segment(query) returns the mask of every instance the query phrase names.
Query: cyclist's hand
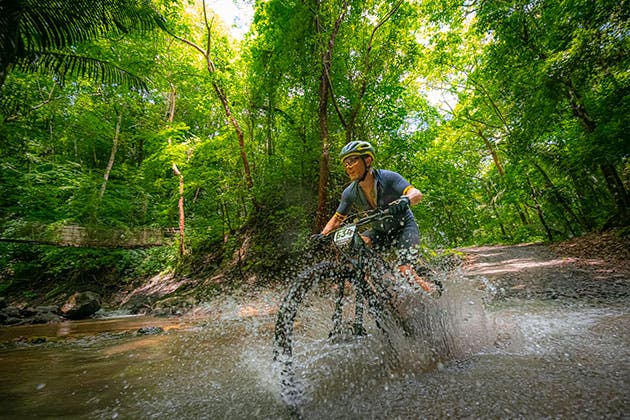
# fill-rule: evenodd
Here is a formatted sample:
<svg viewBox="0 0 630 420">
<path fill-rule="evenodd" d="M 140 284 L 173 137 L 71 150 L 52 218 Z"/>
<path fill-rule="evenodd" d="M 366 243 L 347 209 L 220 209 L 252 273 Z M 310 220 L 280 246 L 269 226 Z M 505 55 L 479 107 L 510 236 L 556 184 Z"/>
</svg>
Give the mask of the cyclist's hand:
<svg viewBox="0 0 630 420">
<path fill-rule="evenodd" d="M 390 202 L 389 210 L 392 215 L 397 216 L 401 216 L 406 212 L 410 205 L 410 200 L 408 196 L 403 195 L 398 199 L 391 203 Z"/>
</svg>

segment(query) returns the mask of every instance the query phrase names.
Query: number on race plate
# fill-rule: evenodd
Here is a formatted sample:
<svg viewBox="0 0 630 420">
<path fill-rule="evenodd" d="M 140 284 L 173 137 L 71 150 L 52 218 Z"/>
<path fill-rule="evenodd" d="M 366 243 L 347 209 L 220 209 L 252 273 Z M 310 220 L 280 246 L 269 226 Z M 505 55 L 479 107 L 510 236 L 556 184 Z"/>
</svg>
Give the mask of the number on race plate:
<svg viewBox="0 0 630 420">
<path fill-rule="evenodd" d="M 334 241 L 336 245 L 341 246 L 347 245 L 351 240 L 353 236 L 356 229 L 356 225 L 349 225 L 338 230 L 334 235 Z"/>
</svg>

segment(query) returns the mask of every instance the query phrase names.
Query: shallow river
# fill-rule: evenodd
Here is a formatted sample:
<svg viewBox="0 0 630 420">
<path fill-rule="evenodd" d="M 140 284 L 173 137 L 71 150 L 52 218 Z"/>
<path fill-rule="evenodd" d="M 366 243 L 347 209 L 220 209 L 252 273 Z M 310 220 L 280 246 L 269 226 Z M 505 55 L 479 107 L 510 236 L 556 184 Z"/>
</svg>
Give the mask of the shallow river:
<svg viewBox="0 0 630 420">
<path fill-rule="evenodd" d="M 272 360 L 273 323 L 278 297 L 272 292 L 212 302 L 194 315 L 176 319 L 125 317 L 38 326 L 0 328 L 0 342 L 13 342 L 0 348 L 0 418 L 171 419 L 278 419 L 302 417 L 307 419 L 338 418 L 376 419 L 459 418 L 626 418 L 630 412 L 630 312 L 627 306 L 590 306 L 554 301 L 512 301 L 486 307 L 482 302 L 483 296 L 453 279 L 446 294 L 435 307 L 408 316 L 429 317 L 432 321 L 418 320 L 433 337 L 384 341 L 378 334 L 334 344 L 325 341 L 298 347 L 295 364 L 304 390 L 293 412 L 281 399 L 279 367 Z M 47 343 L 26 345 L 14 339 L 20 336 L 47 336 Z M 147 326 L 161 326 L 166 332 L 155 335 L 141 335 L 132 332 Z M 315 308 L 311 319 L 314 325 L 320 322 Z"/>
</svg>

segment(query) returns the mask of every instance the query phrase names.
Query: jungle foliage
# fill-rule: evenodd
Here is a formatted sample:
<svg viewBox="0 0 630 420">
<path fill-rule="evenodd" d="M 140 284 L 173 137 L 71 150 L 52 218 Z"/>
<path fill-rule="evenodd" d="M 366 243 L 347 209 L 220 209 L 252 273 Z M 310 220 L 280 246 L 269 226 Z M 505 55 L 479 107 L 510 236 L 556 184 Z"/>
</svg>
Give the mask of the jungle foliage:
<svg viewBox="0 0 630 420">
<path fill-rule="evenodd" d="M 177 265 L 177 251 L 198 262 L 205 254 L 247 256 L 244 267 L 268 271 L 299 249 L 301 242 L 333 212 L 346 178 L 335 157 L 347 140 L 367 139 L 377 147 L 377 166 L 402 172 L 426 196 L 414 210 L 427 247 L 438 247 L 562 239 L 613 226 L 629 225 L 630 6 L 626 0 L 456 1 L 349 0 L 257 1 L 251 28 L 242 40 L 234 37 L 207 0 L 101 1 L 98 9 L 90 9 L 91 2 L 73 2 L 73 14 L 49 1 L 0 1 L 0 40 L 3 52 L 0 65 L 0 217 L 3 237 L 10 237 L 30 224 L 97 226 L 131 230 L 144 227 L 186 228 L 168 252 L 118 251 L 87 252 L 19 244 L 1 244 L 2 276 L 27 276 L 32 269 L 53 276 L 95 276 L 114 267 L 124 277 Z"/>
</svg>

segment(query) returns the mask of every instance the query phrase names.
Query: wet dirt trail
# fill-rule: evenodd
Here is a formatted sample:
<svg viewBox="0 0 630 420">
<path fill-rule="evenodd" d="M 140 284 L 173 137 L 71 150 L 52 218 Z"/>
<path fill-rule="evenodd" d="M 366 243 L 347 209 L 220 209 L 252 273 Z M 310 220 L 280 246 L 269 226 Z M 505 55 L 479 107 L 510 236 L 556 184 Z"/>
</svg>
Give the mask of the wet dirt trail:
<svg viewBox="0 0 630 420">
<path fill-rule="evenodd" d="M 476 282 L 489 293 L 485 308 L 489 320 L 494 326 L 496 352 L 484 356 L 476 355 L 462 365 L 454 364 L 460 392 L 465 392 L 463 409 L 448 414 L 516 418 L 625 418 L 630 409 L 630 272 L 626 248 L 612 256 L 598 254 L 595 248 L 576 251 L 570 249 L 536 244 L 513 246 L 492 246 L 461 249 L 467 255 L 462 274 L 469 281 Z M 494 402 L 478 411 L 470 407 L 482 407 L 489 402 Z M 473 393 L 464 391 L 472 385 Z"/>
<path fill-rule="evenodd" d="M 513 298 L 532 299 L 562 299 L 585 303 L 616 304 L 626 302 L 630 294 L 630 261 L 627 256 L 630 250 L 622 250 L 614 255 L 602 255 L 596 251 L 595 244 L 592 253 L 588 249 L 575 252 L 569 247 L 552 247 L 540 244 L 523 244 L 525 245 L 474 247 L 460 249 L 466 256 L 464 271 L 465 276 L 472 279 L 486 278 L 497 290 L 496 298 L 505 299 Z"/>
</svg>

